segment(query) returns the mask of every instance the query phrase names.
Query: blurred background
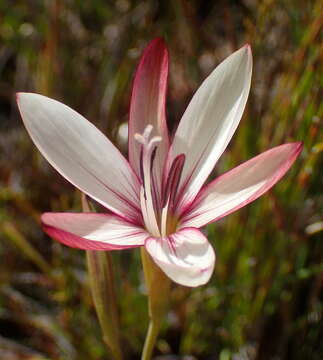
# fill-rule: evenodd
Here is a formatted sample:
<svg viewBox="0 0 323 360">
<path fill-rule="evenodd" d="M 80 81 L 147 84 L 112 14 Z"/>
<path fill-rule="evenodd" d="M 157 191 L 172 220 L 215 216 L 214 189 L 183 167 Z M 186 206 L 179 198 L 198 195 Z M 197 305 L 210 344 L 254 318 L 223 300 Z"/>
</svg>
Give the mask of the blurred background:
<svg viewBox="0 0 323 360">
<path fill-rule="evenodd" d="M 125 124 L 128 118 L 129 102 L 133 76 L 140 54 L 147 43 L 156 36 L 163 36 L 170 49 L 170 71 L 167 108 L 169 128 L 174 130 L 194 91 L 215 66 L 233 51 L 249 41 L 253 49 L 254 69 L 251 91 L 244 116 L 236 134 L 211 176 L 217 175 L 271 147 L 288 141 L 304 141 L 303 153 L 284 179 L 270 192 L 257 201 L 207 228 L 210 240 L 217 251 L 217 264 L 211 281 L 205 286 L 192 290 L 178 286 L 173 286 L 170 309 L 156 348 L 156 355 L 175 354 L 183 359 L 258 360 L 318 360 L 323 358 L 322 304 L 323 300 L 323 194 L 323 179 L 322 96 L 322 42 L 323 2 L 319 0 L 221 0 L 217 1 L 181 0 L 163 1 L 109 0 L 0 0 L 0 345 L 0 360 L 98 360 L 110 358 L 103 343 L 89 288 L 84 252 L 67 248 L 51 240 L 40 230 L 39 217 L 43 211 L 81 211 L 80 194 L 48 165 L 35 148 L 22 125 L 15 102 L 15 91 L 32 91 L 53 97 L 77 110 L 108 135 L 126 155 Z M 146 297 L 138 250 L 113 252 L 117 283 L 123 345 L 127 359 L 139 359 L 148 323 Z"/>
</svg>

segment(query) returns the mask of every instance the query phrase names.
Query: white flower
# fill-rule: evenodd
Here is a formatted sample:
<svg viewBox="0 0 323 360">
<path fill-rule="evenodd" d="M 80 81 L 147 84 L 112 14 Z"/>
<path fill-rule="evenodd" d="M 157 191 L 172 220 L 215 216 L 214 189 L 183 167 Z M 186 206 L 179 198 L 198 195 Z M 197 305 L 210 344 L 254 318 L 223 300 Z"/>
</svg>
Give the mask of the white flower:
<svg viewBox="0 0 323 360">
<path fill-rule="evenodd" d="M 136 73 L 131 101 L 129 125 L 129 163 L 104 135 L 81 115 L 59 102 L 37 94 L 21 93 L 17 95 L 19 108 L 26 127 L 35 144 L 52 166 L 74 185 L 106 208 L 107 213 L 46 213 L 42 215 L 43 228 L 52 237 L 69 246 L 89 250 L 110 250 L 144 246 L 158 266 L 175 282 L 188 286 L 196 286 L 206 283 L 213 272 L 215 255 L 212 247 L 199 228 L 229 214 L 256 199 L 269 189 L 284 175 L 301 151 L 302 143 L 290 143 L 273 148 L 229 171 L 207 185 L 203 185 L 235 132 L 244 110 L 250 88 L 252 68 L 252 57 L 250 47 L 246 45 L 224 60 L 208 77 L 194 95 L 180 122 L 173 139 L 169 139 L 165 113 L 165 105 L 168 69 L 168 53 L 162 39 L 155 39 L 147 47 L 142 57 Z"/>
</svg>

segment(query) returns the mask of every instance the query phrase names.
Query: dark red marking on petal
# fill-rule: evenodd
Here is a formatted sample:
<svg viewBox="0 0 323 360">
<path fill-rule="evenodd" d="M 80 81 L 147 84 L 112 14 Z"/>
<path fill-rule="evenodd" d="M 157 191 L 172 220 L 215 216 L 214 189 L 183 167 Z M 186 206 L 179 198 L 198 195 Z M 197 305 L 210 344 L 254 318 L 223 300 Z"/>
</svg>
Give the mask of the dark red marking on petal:
<svg viewBox="0 0 323 360">
<path fill-rule="evenodd" d="M 185 155 L 183 154 L 179 154 L 174 160 L 171 166 L 163 193 L 163 198 L 162 207 L 165 207 L 168 201 L 170 201 L 170 206 L 174 208 L 174 204 L 178 187 L 180 182 L 181 176 L 185 161 Z"/>
</svg>

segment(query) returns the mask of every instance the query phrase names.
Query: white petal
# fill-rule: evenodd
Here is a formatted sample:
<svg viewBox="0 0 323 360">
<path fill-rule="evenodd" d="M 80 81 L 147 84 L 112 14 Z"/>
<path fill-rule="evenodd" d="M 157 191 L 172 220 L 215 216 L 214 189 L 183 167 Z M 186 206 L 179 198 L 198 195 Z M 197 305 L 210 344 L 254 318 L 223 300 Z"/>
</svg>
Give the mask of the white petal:
<svg viewBox="0 0 323 360">
<path fill-rule="evenodd" d="M 140 151 L 141 147 L 134 137 L 136 133 L 142 134 L 147 125 L 153 125 L 153 131 L 152 136 L 161 136 L 162 140 L 158 145 L 156 156 L 156 162 L 154 167 L 156 170 L 156 177 L 160 180 L 165 158 L 169 148 L 168 129 L 167 129 L 165 109 L 168 69 L 168 52 L 164 41 L 160 38 L 156 38 L 149 43 L 142 56 L 135 75 L 130 106 L 129 123 L 129 161 L 139 176 L 140 172 Z"/>
<path fill-rule="evenodd" d="M 139 182 L 128 163 L 115 146 L 92 124 L 74 110 L 59 102 L 41 95 L 28 93 L 18 93 L 17 98 L 18 105 L 25 125 L 34 142 L 43 155 L 57 171 L 78 188 L 114 212 L 128 218 L 134 219 L 138 218 L 139 190 Z"/>
<path fill-rule="evenodd" d="M 188 183 L 183 195 L 180 206 L 184 206 L 192 201 L 209 175 L 217 161 L 227 146 L 237 127 L 244 110 L 250 88 L 252 68 L 252 57 L 250 47 L 247 45 L 234 53 L 225 60 L 213 71 L 196 92 L 184 114 L 175 135 L 168 161 L 168 165 L 178 155 L 183 153 L 187 156 L 181 180 L 181 185 Z"/>
<path fill-rule="evenodd" d="M 153 128 L 151 135 L 161 137 L 161 141 L 158 144 L 152 169 L 152 180 L 154 184 L 155 196 L 155 203 L 160 204 L 162 195 L 161 192 L 162 174 L 166 157 L 169 149 L 169 139 L 165 113 L 166 95 L 168 71 L 168 51 L 162 38 L 156 38 L 150 42 L 144 51 L 141 58 L 135 75 L 130 105 L 129 122 L 129 138 L 128 142 L 129 148 L 129 162 L 139 177 L 140 175 L 140 161 L 142 145 L 135 139 L 135 134 L 143 134 L 147 126 L 151 125 Z"/>
<path fill-rule="evenodd" d="M 156 263 L 165 273 L 169 277 L 175 282 L 182 285 L 193 287 L 205 284 L 210 278 L 213 272 L 215 260 L 215 255 L 212 247 L 205 236 L 197 229 L 193 228 L 186 228 L 164 238 L 155 238 L 151 237 L 146 240 L 145 245 L 146 249 Z"/>
<path fill-rule="evenodd" d="M 141 227 L 128 223 L 112 214 L 85 213 L 44 213 L 41 218 L 44 231 L 59 242 L 71 247 L 87 250 L 111 250 L 135 247 L 144 245 L 144 241 L 149 235 Z"/>
<path fill-rule="evenodd" d="M 283 176 L 293 163 L 302 150 L 302 143 L 289 143 L 271 149 L 259 155 L 229 171 L 216 179 L 205 187 L 200 193 L 192 205 L 192 209 L 185 214 L 182 220 L 182 226 L 185 227 L 189 226 L 200 227 L 217 220 L 235 211 L 253 201 L 270 189 Z"/>
</svg>

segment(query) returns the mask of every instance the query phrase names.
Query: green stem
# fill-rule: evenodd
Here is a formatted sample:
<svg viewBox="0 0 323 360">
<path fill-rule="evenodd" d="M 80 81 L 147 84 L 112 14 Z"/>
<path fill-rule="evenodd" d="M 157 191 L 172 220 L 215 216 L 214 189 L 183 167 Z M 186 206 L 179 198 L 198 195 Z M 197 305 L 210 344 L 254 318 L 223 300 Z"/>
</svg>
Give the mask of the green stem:
<svg viewBox="0 0 323 360">
<path fill-rule="evenodd" d="M 143 350 L 141 360 L 150 360 L 152 356 L 152 355 L 159 332 L 160 328 L 160 323 L 155 321 L 151 320 L 149 324 L 148 332 L 147 333 Z"/>
<path fill-rule="evenodd" d="M 158 336 L 163 318 L 167 310 L 168 306 L 170 287 L 170 280 L 153 261 L 150 256 L 144 248 L 141 248 L 141 255 L 148 294 L 148 302 L 150 322 L 145 342 L 141 360 L 150 360 L 152 356 L 153 352 Z"/>
</svg>

